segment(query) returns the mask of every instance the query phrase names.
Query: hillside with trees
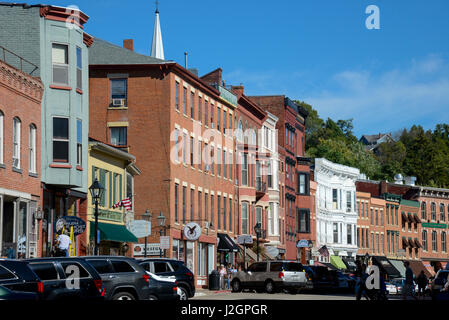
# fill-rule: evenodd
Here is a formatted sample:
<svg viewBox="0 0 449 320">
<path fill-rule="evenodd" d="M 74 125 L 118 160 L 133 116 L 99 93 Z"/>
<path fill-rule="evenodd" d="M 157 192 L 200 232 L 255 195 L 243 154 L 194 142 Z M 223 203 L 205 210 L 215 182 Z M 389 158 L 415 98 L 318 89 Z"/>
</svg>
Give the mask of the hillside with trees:
<svg viewBox="0 0 449 320">
<path fill-rule="evenodd" d="M 405 129 L 396 133 L 394 142 L 381 143 L 375 155 L 372 151 L 367 151 L 365 147 L 353 133 L 354 126 L 353 119 L 341 120 L 321 119 L 317 111 L 310 105 L 301 101 L 294 101 L 309 111 L 309 116 L 306 121 L 306 155 L 315 158 L 325 158 L 333 162 L 357 168 L 370 179 L 394 181 L 394 176 L 399 173 L 405 176 L 417 176 L 417 184 L 421 185 L 444 188 L 449 188 L 449 124 L 438 124 L 433 131 L 429 130 L 425 131 L 421 126 L 412 126 L 409 130 Z"/>
</svg>

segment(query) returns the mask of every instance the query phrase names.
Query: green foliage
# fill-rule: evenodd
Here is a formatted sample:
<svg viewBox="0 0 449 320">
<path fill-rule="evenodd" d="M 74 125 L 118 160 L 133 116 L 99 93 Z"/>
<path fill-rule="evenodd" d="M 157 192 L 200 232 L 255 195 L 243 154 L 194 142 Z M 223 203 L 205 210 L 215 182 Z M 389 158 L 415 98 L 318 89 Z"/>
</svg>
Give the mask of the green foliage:
<svg viewBox="0 0 449 320">
<path fill-rule="evenodd" d="M 449 124 L 438 124 L 433 131 L 426 131 L 420 126 L 412 126 L 410 130 L 404 129 L 396 135 L 399 139 L 395 142 L 387 142 L 380 145 L 377 149 L 376 154 L 366 150 L 364 145 L 353 135 L 354 124 L 352 119 L 334 121 L 330 119 L 324 120 L 320 118 L 317 111 L 310 105 L 304 102 L 294 101 L 309 111 L 309 117 L 306 121 L 306 154 L 310 157 L 325 158 L 333 162 L 358 168 L 371 179 L 379 179 L 393 181 L 395 175 L 400 173 L 406 176 L 416 176 L 418 185 L 449 188 Z"/>
</svg>

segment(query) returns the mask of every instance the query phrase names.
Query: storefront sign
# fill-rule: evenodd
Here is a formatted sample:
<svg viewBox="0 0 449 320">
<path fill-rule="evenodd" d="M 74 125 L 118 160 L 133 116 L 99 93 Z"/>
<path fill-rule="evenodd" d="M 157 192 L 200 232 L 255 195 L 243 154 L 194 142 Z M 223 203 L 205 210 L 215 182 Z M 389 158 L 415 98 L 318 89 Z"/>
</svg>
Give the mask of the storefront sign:
<svg viewBox="0 0 449 320">
<path fill-rule="evenodd" d="M 135 220 L 130 223 L 128 230 L 132 233 L 138 238 L 143 238 L 151 235 L 151 223 L 150 221 L 140 220 Z"/>
<path fill-rule="evenodd" d="M 432 228 L 436 228 L 445 229 L 447 228 L 447 225 L 446 224 L 430 223 L 422 223 L 422 227 Z"/>
<path fill-rule="evenodd" d="M 159 256 L 161 252 L 160 251 L 160 246 L 157 242 L 156 244 L 152 243 L 153 244 L 147 244 L 147 256 Z M 133 256 L 135 257 L 140 256 L 144 256 L 145 250 L 145 244 L 134 244 Z"/>
<path fill-rule="evenodd" d="M 184 228 L 184 235 L 187 241 L 195 241 L 199 239 L 201 235 L 201 228 L 197 223 L 191 222 L 192 223 L 188 223 Z"/>
<path fill-rule="evenodd" d="M 55 228 L 57 232 L 61 232 L 64 226 L 69 232 L 71 229 L 71 227 L 73 227 L 73 231 L 75 236 L 81 235 L 85 231 L 86 227 L 86 223 L 82 219 L 75 216 L 67 216 L 59 218 L 56 222 L 56 228 Z"/>
<path fill-rule="evenodd" d="M 170 249 L 170 237 L 168 236 L 161 236 L 160 239 L 160 248 L 164 250 L 164 249 L 166 250 Z"/>
<path fill-rule="evenodd" d="M 309 241 L 307 240 L 299 240 L 297 244 L 297 248 L 308 248 L 309 246 Z"/>
</svg>

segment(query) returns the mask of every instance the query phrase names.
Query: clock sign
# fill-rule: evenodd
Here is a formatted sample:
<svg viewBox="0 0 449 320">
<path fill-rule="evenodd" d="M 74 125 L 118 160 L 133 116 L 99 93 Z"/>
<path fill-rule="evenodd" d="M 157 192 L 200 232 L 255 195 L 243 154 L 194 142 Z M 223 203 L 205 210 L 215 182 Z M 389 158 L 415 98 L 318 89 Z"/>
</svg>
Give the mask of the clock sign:
<svg viewBox="0 0 449 320">
<path fill-rule="evenodd" d="M 191 223 L 186 224 L 186 225 L 184 228 L 184 235 L 187 240 L 191 241 L 195 241 L 199 239 L 201 235 L 201 228 L 199 224 L 191 222 Z"/>
</svg>

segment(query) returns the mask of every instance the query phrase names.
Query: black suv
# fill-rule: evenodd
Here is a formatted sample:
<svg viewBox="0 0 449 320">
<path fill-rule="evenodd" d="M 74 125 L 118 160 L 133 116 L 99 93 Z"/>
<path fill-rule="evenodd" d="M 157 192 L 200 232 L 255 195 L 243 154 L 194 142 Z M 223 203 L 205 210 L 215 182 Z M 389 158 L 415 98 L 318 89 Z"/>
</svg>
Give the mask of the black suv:
<svg viewBox="0 0 449 320">
<path fill-rule="evenodd" d="M 15 260 L 0 260 L 0 285 L 12 291 L 27 292 L 31 292 L 35 293 L 42 294 L 43 290 L 43 285 L 41 281 L 37 275 L 29 267 L 27 262 Z"/>
<path fill-rule="evenodd" d="M 41 280 L 43 284 L 43 289 L 40 298 L 44 300 L 59 300 L 88 299 L 103 300 L 104 289 L 102 281 L 100 276 L 93 267 L 81 258 L 56 257 L 50 258 L 43 258 L 24 260 L 29 263 L 28 265 Z"/>
<path fill-rule="evenodd" d="M 105 300 L 150 300 L 150 290 L 149 285 L 150 277 L 143 268 L 139 265 L 135 259 L 131 258 L 115 256 L 92 256 L 88 257 L 82 257 L 95 268 L 102 278 L 105 289 Z"/>
<path fill-rule="evenodd" d="M 138 260 L 139 264 L 141 264 L 144 268 L 146 270 L 154 274 L 161 276 L 174 276 L 176 279 L 178 287 L 181 291 L 180 300 L 186 300 L 189 298 L 194 297 L 195 293 L 195 282 L 193 272 L 186 267 L 183 261 L 173 259 L 159 258 L 151 258 L 149 259 Z"/>
<path fill-rule="evenodd" d="M 312 284 L 313 290 L 324 291 L 324 290 L 328 291 L 335 287 L 335 282 L 332 276 L 327 267 L 321 266 L 304 266 L 305 269 L 307 273 L 312 280 Z"/>
</svg>

